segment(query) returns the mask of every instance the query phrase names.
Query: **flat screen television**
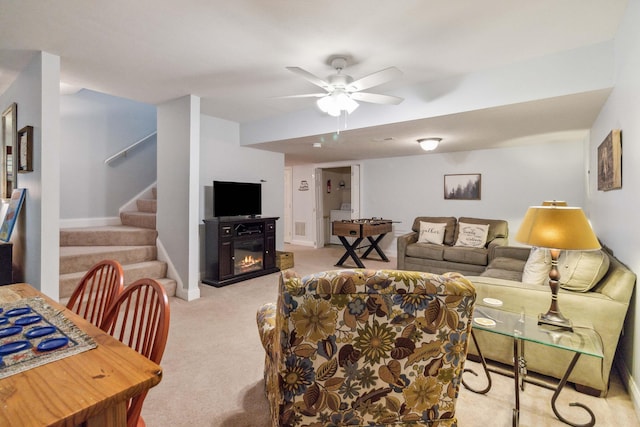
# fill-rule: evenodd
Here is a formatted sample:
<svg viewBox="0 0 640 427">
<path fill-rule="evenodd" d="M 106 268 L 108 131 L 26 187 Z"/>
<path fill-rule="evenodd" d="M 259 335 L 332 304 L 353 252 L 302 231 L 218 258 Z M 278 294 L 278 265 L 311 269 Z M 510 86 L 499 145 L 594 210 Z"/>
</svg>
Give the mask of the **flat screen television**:
<svg viewBox="0 0 640 427">
<path fill-rule="evenodd" d="M 261 215 L 261 183 L 255 183 L 236 182 L 220 181 L 213 181 L 213 213 L 215 217 L 240 216 L 256 216 Z"/>
</svg>

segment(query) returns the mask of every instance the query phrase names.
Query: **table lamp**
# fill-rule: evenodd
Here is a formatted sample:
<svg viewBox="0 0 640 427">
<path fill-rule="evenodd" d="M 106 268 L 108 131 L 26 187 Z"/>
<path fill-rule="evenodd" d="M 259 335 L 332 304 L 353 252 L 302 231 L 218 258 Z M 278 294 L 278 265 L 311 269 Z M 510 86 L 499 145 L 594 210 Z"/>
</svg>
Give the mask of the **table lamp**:
<svg viewBox="0 0 640 427">
<path fill-rule="evenodd" d="M 543 201 L 543 206 L 533 206 L 528 208 L 522 223 L 515 237 L 517 241 L 531 246 L 550 249 L 551 259 L 551 269 L 549 273 L 549 284 L 552 295 L 550 308 L 547 313 L 539 315 L 538 324 L 544 324 L 556 326 L 564 329 L 573 330 L 571 321 L 563 316 L 558 305 L 558 293 L 560 274 L 557 267 L 560 250 L 597 250 L 601 247 L 582 209 L 578 207 L 569 207 L 563 202 L 552 203 Z"/>
</svg>

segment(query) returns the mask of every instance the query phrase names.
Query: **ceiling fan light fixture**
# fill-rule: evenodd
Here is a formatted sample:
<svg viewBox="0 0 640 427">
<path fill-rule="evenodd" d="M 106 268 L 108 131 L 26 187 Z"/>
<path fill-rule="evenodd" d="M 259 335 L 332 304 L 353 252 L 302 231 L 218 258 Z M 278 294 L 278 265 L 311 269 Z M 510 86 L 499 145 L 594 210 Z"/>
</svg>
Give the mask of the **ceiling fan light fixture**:
<svg viewBox="0 0 640 427">
<path fill-rule="evenodd" d="M 318 98 L 317 105 L 320 110 L 332 116 L 337 117 L 341 115 L 342 111 L 346 111 L 349 115 L 360 105 L 348 95 L 349 94 L 341 90 L 335 90 L 330 94 L 319 99 Z"/>
<path fill-rule="evenodd" d="M 442 138 L 424 138 L 422 139 L 418 139 L 417 141 L 422 149 L 425 151 L 430 151 L 435 150 L 438 146 Z"/>
</svg>

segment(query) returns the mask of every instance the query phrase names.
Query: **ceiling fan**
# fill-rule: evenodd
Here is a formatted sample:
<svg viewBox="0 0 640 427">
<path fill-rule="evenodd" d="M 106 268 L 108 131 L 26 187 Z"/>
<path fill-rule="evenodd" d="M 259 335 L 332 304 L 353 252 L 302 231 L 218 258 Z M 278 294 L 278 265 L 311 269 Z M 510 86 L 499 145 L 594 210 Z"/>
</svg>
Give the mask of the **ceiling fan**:
<svg viewBox="0 0 640 427">
<path fill-rule="evenodd" d="M 365 92 L 361 91 L 387 82 L 401 75 L 401 71 L 395 67 L 390 67 L 373 73 L 354 81 L 352 77 L 342 73 L 348 62 L 345 57 L 337 57 L 331 60 L 331 66 L 337 71 L 324 80 L 299 67 L 286 67 L 287 69 L 326 91 L 322 93 L 317 93 L 287 96 L 282 98 L 296 98 L 313 97 L 318 98 L 317 105 L 322 111 L 337 118 L 344 111 L 348 114 L 352 113 L 359 105 L 357 101 L 379 104 L 389 104 L 396 105 L 402 102 L 403 98 L 387 95 Z"/>
</svg>

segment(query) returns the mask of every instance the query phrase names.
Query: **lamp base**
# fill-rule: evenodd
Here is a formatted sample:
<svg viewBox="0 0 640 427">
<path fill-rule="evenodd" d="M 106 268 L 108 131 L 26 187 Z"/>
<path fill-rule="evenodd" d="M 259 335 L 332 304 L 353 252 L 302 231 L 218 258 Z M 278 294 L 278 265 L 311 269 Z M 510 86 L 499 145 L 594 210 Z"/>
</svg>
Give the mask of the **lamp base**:
<svg viewBox="0 0 640 427">
<path fill-rule="evenodd" d="M 538 325 L 544 324 L 545 325 L 549 325 L 573 332 L 572 322 L 568 319 L 565 318 L 561 315 L 554 313 L 549 312 L 544 314 L 539 314 L 538 319 Z"/>
</svg>

